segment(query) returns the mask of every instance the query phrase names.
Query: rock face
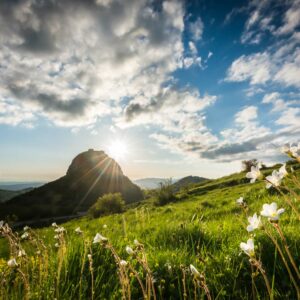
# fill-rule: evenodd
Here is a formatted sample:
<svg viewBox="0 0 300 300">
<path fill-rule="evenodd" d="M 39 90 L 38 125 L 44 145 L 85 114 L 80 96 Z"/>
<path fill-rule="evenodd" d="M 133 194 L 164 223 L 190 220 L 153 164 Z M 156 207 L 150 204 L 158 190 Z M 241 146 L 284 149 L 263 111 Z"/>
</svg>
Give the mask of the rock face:
<svg viewBox="0 0 300 300">
<path fill-rule="evenodd" d="M 0 217 L 5 218 L 6 216 L 15 214 L 19 220 L 23 220 L 43 218 L 68 215 L 86 211 L 89 207 L 95 203 L 98 198 L 104 194 L 119 192 L 121 193 L 126 203 L 136 202 L 142 200 L 143 196 L 141 189 L 136 185 L 131 182 L 129 178 L 124 175 L 119 165 L 102 151 L 95 151 L 91 149 L 76 156 L 73 160 L 67 171 L 66 175 L 52 182 L 46 184 L 29 192 L 16 197 L 12 199 L 5 205 L 0 205 Z"/>
</svg>

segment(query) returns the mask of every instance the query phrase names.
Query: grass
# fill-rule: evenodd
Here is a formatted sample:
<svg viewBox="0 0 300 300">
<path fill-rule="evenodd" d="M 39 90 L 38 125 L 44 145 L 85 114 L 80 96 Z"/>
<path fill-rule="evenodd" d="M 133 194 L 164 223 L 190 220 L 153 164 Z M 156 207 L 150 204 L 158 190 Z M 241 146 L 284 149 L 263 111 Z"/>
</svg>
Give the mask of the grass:
<svg viewBox="0 0 300 300">
<path fill-rule="evenodd" d="M 95 219 L 83 218 L 62 224 L 66 231 L 63 235 L 60 248 L 55 248 L 54 227 L 38 229 L 30 231 L 30 240 L 20 242 L 28 256 L 17 259 L 21 267 L 12 269 L 7 267 L 7 261 L 10 257 L 7 241 L 0 239 L 0 263 L 1 299 L 26 299 L 26 281 L 31 291 L 27 295 L 29 299 L 122 299 L 122 293 L 126 288 L 127 275 L 131 299 L 144 299 L 134 270 L 146 286 L 148 274 L 139 259 L 144 259 L 150 269 L 157 299 L 203 299 L 207 298 L 203 285 L 204 279 L 213 299 L 269 299 L 263 278 L 260 273 L 253 270 L 253 286 L 249 258 L 240 252 L 240 242 L 246 242 L 249 236 L 246 230 L 247 221 L 244 211 L 236 205 L 236 199 L 243 196 L 248 205 L 249 215 L 260 212 L 263 204 L 274 202 L 287 210 L 280 219 L 280 225 L 284 232 L 291 252 L 299 269 L 300 261 L 300 241 L 299 220 L 278 192 L 267 190 L 263 181 L 249 184 L 243 172 L 218 179 L 204 182 L 177 196 L 182 200 L 159 207 L 155 205 L 155 198 L 150 199 L 134 208 L 130 208 L 122 214 L 116 214 Z M 257 256 L 262 263 L 272 287 L 272 296 L 276 299 L 297 299 L 295 289 L 291 281 L 274 245 L 262 230 L 254 232 Z M 91 243 L 97 231 L 107 238 L 120 259 L 124 259 L 130 264 L 123 270 L 118 263 L 110 248 L 104 245 Z M 141 250 L 136 250 L 137 256 L 130 256 L 124 248 L 128 245 L 135 249 L 134 238 L 144 245 Z M 189 270 L 189 264 L 193 264 L 204 277 L 193 276 Z M 265 223 L 273 235 L 281 242 L 272 225 Z M 299 194 L 299 190 L 286 178 L 286 184 L 290 185 Z M 73 231 L 79 226 L 84 235 L 78 235 Z M 18 272 L 19 268 L 25 273 L 25 280 Z M 41 242 L 37 241 L 37 236 L 44 242 L 45 249 L 41 246 Z M 273 170 L 265 170 L 267 175 Z"/>
</svg>

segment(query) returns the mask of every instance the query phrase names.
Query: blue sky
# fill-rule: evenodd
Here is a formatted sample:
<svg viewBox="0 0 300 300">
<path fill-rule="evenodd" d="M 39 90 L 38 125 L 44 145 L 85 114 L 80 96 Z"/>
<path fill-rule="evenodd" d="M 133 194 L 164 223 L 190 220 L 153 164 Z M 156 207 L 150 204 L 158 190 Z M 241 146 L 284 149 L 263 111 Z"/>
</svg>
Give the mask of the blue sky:
<svg viewBox="0 0 300 300">
<path fill-rule="evenodd" d="M 243 159 L 257 158 L 268 164 L 285 160 L 279 149 L 285 142 L 299 142 L 300 134 L 300 0 L 280 1 L 271 0 L 251 1 L 155 1 L 139 0 L 37 1 L 33 0 L 15 1 L 4 0 L 0 5 L 0 181 L 52 180 L 63 175 L 75 155 L 90 148 L 103 149 L 118 160 L 125 174 L 131 178 L 154 177 L 180 177 L 190 175 L 216 177 L 240 170 Z"/>
</svg>

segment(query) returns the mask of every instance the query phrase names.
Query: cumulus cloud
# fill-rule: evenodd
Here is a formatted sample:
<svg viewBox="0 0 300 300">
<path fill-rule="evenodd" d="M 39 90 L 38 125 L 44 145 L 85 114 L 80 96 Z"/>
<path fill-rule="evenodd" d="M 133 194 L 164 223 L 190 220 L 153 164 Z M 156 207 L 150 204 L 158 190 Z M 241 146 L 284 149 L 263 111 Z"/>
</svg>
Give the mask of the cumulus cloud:
<svg viewBox="0 0 300 300">
<path fill-rule="evenodd" d="M 268 53 L 259 53 L 248 56 L 244 55 L 234 61 L 230 67 L 227 73 L 226 81 L 235 81 L 239 82 L 249 80 L 251 84 L 263 84 L 270 80 L 271 76 L 272 64 L 269 57 Z"/>
<path fill-rule="evenodd" d="M 203 22 L 199 16 L 196 21 L 190 23 L 190 31 L 192 35 L 192 38 L 196 41 L 198 41 L 202 39 L 203 32 L 204 30 L 204 26 Z"/>
<path fill-rule="evenodd" d="M 158 94 L 165 82 L 170 81 L 172 72 L 183 66 L 184 56 L 184 47 L 182 41 L 184 9 L 181 1 L 164 1 L 157 6 L 146 0 L 121 1 L 117 0 L 75 1 L 67 0 L 62 2 L 52 1 L 39 1 L 27 0 L 19 2 L 5 0 L 0 2 L 0 100 L 3 104 L 6 99 L 11 99 L 15 105 L 25 107 L 34 117 L 42 116 L 61 126 L 80 126 L 94 123 L 99 118 L 107 114 L 114 115 L 122 113 L 120 102 L 125 98 L 133 100 L 140 95 L 150 99 Z M 19 124 L 23 116 L 19 115 Z"/>
<path fill-rule="evenodd" d="M 275 46 L 269 50 L 264 52 L 247 55 L 243 55 L 235 60 L 232 63 L 227 72 L 226 81 L 238 82 L 247 81 L 252 85 L 262 85 L 267 83 L 278 83 L 285 87 L 293 87 L 300 88 L 300 51 L 298 47 L 300 42 L 300 37 L 295 34 L 290 39 Z"/>
</svg>

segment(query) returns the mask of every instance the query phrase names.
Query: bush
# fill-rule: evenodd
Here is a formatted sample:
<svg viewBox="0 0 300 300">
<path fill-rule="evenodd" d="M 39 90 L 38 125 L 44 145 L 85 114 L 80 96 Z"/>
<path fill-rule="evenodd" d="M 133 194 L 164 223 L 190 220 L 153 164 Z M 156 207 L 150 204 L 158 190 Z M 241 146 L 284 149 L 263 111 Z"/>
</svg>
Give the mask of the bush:
<svg viewBox="0 0 300 300">
<path fill-rule="evenodd" d="M 92 206 L 90 208 L 88 212 L 91 217 L 96 218 L 102 215 L 106 215 L 114 213 L 119 213 L 123 212 L 125 203 L 120 193 L 110 193 L 104 195 L 98 199 L 96 203 Z"/>
<path fill-rule="evenodd" d="M 173 202 L 177 200 L 172 184 L 172 180 L 170 179 L 163 183 L 160 183 L 160 187 L 157 191 L 157 204 L 160 205 L 164 205 L 168 203 Z"/>
</svg>

